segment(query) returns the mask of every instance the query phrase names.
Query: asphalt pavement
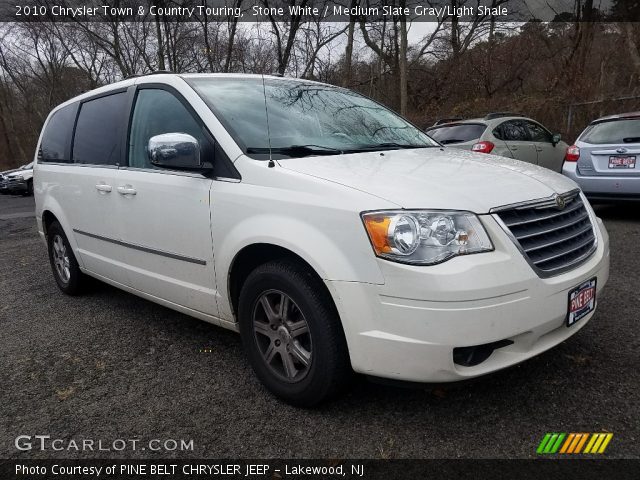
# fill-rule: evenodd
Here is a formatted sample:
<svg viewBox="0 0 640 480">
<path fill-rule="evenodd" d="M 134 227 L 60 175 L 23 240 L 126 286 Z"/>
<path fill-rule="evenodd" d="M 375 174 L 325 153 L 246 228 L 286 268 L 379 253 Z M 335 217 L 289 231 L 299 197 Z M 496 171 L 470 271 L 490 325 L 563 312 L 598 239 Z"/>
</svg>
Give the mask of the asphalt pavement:
<svg viewBox="0 0 640 480">
<path fill-rule="evenodd" d="M 0 443 L 0 458 L 283 458 L 531 458 L 545 432 L 610 432 L 614 434 L 605 456 L 640 458 L 640 294 L 640 212 L 638 204 L 596 207 L 610 232 L 612 257 L 610 281 L 600 298 L 597 314 L 583 330 L 563 344 L 516 367 L 467 384 L 411 389 L 381 386 L 358 377 L 344 397 L 313 410 L 296 409 L 277 400 L 262 388 L 245 360 L 238 336 L 98 282 L 82 297 L 67 297 L 58 290 L 50 270 L 44 245 L 36 233 L 32 198 L 0 195 Z M 138 446 L 149 445 L 149 439 L 193 441 L 193 449 L 155 452 L 148 449 L 76 452 L 68 443 L 82 439 L 102 440 L 107 447 L 118 439 L 139 441 Z M 17 450 L 14 439 L 19 436 L 50 435 L 63 450 Z"/>
</svg>

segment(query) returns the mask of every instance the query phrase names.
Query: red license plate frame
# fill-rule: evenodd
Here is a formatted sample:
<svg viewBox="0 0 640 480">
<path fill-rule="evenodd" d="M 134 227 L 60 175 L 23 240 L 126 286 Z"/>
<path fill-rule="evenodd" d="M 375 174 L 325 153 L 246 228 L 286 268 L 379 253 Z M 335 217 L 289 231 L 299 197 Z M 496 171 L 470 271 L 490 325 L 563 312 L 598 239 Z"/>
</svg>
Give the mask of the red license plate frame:
<svg viewBox="0 0 640 480">
<path fill-rule="evenodd" d="M 566 322 L 566 326 L 570 327 L 595 310 L 596 306 L 596 294 L 597 278 L 594 277 L 573 288 L 568 293 L 568 304 Z"/>
<path fill-rule="evenodd" d="M 616 156 L 610 156 L 608 166 L 609 169 L 635 169 L 636 165 L 636 155 L 618 155 Z"/>
</svg>

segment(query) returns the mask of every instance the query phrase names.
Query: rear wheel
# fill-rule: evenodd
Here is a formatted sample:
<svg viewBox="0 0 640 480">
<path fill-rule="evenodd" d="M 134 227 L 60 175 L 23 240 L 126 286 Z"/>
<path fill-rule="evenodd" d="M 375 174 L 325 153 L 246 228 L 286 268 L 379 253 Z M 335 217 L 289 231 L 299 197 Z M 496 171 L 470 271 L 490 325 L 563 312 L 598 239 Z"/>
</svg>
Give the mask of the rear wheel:
<svg viewBox="0 0 640 480">
<path fill-rule="evenodd" d="M 346 343 L 337 312 L 321 280 L 305 266 L 290 260 L 284 260 L 261 265 L 249 275 L 241 290 L 238 311 L 242 340 L 250 362 L 259 379 L 275 395 L 292 404 L 300 406 L 312 406 L 336 394 L 343 388 L 351 373 Z"/>
<path fill-rule="evenodd" d="M 67 238 L 60 224 L 56 220 L 47 227 L 47 238 L 49 258 L 54 277 L 60 289 L 65 293 L 71 295 L 78 295 L 82 292 L 86 284 L 87 277 L 81 272 L 74 254 L 70 246 Z"/>
</svg>

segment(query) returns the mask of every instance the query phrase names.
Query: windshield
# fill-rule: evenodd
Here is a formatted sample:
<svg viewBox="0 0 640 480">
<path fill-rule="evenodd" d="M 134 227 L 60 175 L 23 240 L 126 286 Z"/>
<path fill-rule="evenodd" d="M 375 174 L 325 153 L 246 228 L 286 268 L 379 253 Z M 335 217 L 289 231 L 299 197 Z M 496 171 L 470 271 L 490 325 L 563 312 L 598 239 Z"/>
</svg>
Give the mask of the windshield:
<svg viewBox="0 0 640 480">
<path fill-rule="evenodd" d="M 393 149 L 434 147 L 439 145 L 404 119 L 377 103 L 352 91 L 327 85 L 287 80 L 265 79 L 264 86 L 262 78 L 192 78 L 187 80 L 205 101 L 248 156 L 260 159 L 269 158 L 269 152 L 275 158 L 283 158 L 313 155 L 334 155 L 344 153 Z"/>
<path fill-rule="evenodd" d="M 612 144 L 635 143 L 640 143 L 640 119 L 627 119 L 623 120 L 607 121 L 591 125 L 585 130 L 581 136 L 580 141 L 593 144 Z"/>
<path fill-rule="evenodd" d="M 467 123 L 465 124 L 460 124 L 450 125 L 429 129 L 427 132 L 429 136 L 443 144 L 442 145 L 466 142 L 478 139 L 483 133 L 487 126 L 483 124 L 477 124 Z"/>
</svg>

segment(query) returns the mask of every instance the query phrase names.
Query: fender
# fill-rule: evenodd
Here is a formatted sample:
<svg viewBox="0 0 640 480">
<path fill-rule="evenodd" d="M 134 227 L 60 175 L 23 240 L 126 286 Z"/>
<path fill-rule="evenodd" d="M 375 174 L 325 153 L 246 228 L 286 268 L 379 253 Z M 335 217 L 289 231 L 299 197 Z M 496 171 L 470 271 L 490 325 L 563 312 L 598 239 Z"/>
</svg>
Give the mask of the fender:
<svg viewBox="0 0 640 480">
<path fill-rule="evenodd" d="M 66 215 L 56 199 L 51 195 L 41 195 L 45 199 L 45 203 L 41 207 L 37 209 L 36 216 L 37 219 L 39 232 L 46 242 L 46 238 L 44 236 L 44 229 L 43 218 L 44 212 L 49 211 L 56 217 L 62 228 L 66 236 L 78 263 L 81 269 L 84 269 L 84 265 L 82 261 L 82 257 L 78 252 L 78 246 L 74 235 L 72 227 Z"/>
<path fill-rule="evenodd" d="M 363 228 L 354 221 L 354 228 L 361 227 L 364 238 L 356 238 L 351 244 L 341 245 L 315 225 L 304 220 L 280 214 L 264 214 L 244 219 L 233 226 L 223 237 L 213 224 L 216 280 L 220 296 L 219 301 L 220 313 L 227 318 L 233 318 L 228 287 L 228 276 L 237 254 L 244 248 L 253 244 L 269 244 L 281 247 L 294 253 L 306 261 L 323 280 L 341 280 L 380 284 L 384 283 L 384 279 L 371 250 Z M 349 232 L 344 232 L 345 237 L 349 238 Z"/>
</svg>

